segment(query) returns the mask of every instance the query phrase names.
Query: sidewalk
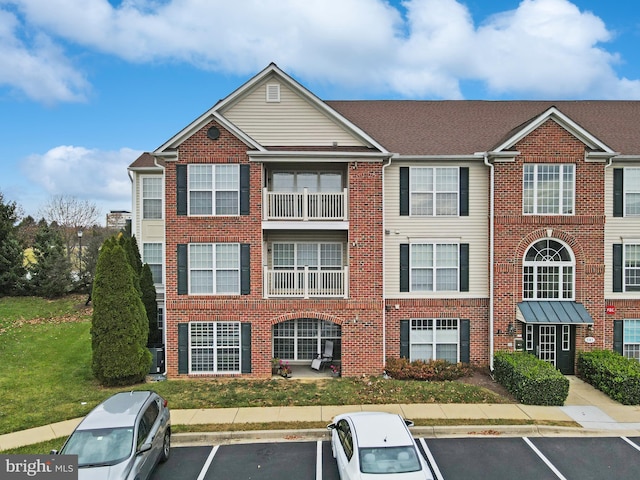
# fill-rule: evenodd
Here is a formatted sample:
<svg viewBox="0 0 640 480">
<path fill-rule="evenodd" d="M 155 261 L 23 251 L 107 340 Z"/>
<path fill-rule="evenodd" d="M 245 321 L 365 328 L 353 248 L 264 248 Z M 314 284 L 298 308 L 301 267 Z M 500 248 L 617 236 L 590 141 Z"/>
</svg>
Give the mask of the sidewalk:
<svg viewBox="0 0 640 480">
<path fill-rule="evenodd" d="M 285 407 L 256 407 L 171 410 L 172 425 L 223 424 L 278 422 L 318 422 L 329 423 L 336 414 L 357 411 L 383 411 L 397 413 L 408 419 L 491 420 L 498 419 L 508 421 L 531 421 L 534 425 L 467 425 L 439 427 L 414 427 L 413 431 L 422 436 L 503 435 L 608 435 L 613 436 L 630 435 L 635 436 L 640 435 L 640 406 L 625 406 L 613 400 L 576 377 L 570 375 L 570 391 L 564 407 L 535 406 L 519 404 L 409 404 Z M 267 439 L 278 438 L 282 439 L 329 438 L 325 429 L 306 430 L 208 433 L 185 433 L 173 435 L 173 444 L 190 444 L 204 441 L 218 443 L 252 438 Z M 81 418 L 66 421 L 0 436 L 0 451 L 70 435 Z M 574 422 L 579 426 L 573 427 L 544 426 L 553 422 Z"/>
</svg>

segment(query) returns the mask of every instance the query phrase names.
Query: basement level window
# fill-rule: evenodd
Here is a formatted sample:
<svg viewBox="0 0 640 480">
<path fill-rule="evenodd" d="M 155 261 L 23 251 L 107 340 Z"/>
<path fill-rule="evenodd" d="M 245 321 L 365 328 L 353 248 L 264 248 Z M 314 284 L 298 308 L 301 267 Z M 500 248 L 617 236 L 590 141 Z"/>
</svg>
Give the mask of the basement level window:
<svg viewBox="0 0 640 480">
<path fill-rule="evenodd" d="M 280 103 L 280 84 L 273 83 L 266 85 L 266 103 Z"/>
</svg>

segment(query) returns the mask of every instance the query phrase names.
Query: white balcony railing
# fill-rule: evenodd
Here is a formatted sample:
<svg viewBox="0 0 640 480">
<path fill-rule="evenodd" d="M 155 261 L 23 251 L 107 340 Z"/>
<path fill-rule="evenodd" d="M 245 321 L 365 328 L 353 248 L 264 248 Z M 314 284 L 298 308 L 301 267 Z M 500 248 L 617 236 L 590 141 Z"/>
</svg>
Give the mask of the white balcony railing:
<svg viewBox="0 0 640 480">
<path fill-rule="evenodd" d="M 347 189 L 334 193 L 309 193 L 306 187 L 301 193 L 287 192 L 272 192 L 263 188 L 264 220 L 313 220 L 336 221 L 347 220 Z"/>
<path fill-rule="evenodd" d="M 264 266 L 264 298 L 277 297 L 292 297 L 299 298 L 328 297 L 347 298 L 348 292 L 348 267 L 344 267 L 340 270 L 320 270 L 307 268 L 301 269 L 269 269 Z"/>
</svg>

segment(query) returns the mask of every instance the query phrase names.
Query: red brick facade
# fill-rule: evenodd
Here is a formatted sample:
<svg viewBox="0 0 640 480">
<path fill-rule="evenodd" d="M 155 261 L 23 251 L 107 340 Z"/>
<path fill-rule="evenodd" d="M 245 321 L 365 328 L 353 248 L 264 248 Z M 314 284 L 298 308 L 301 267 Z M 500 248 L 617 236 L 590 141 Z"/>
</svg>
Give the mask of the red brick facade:
<svg viewBox="0 0 640 480">
<path fill-rule="evenodd" d="M 250 214 L 246 216 L 203 217 L 181 216 L 176 215 L 176 165 L 196 163 L 248 163 L 247 146 L 219 125 L 220 137 L 214 142 L 205 136 L 210 123 L 194 134 L 179 147 L 179 162 L 167 162 L 165 173 L 166 209 L 166 290 L 167 372 L 170 377 L 178 377 L 178 324 L 193 321 L 223 321 L 252 322 L 251 376 L 260 377 L 271 375 L 272 341 L 272 326 L 279 322 L 296 318 L 312 318 L 330 321 L 341 326 L 342 344 L 342 374 L 348 376 L 382 372 L 384 363 L 382 352 L 382 187 L 381 162 L 351 162 L 348 173 L 349 209 L 348 251 L 350 274 L 349 299 L 263 299 L 262 240 L 262 164 L 252 162 L 250 168 Z M 177 245 L 199 242 L 236 242 L 251 245 L 251 294 L 238 296 L 200 295 L 177 295 Z"/>
</svg>

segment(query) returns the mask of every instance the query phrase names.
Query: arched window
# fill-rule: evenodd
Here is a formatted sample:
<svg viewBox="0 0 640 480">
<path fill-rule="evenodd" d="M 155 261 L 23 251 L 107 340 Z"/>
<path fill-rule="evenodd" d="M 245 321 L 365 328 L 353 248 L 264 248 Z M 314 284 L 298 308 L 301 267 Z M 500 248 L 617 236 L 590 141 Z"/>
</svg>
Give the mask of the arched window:
<svg viewBox="0 0 640 480">
<path fill-rule="evenodd" d="M 543 239 L 533 244 L 526 252 L 523 264 L 523 298 L 533 300 L 572 300 L 574 296 L 574 271 L 575 263 L 571 250 L 557 240 Z"/>
</svg>

